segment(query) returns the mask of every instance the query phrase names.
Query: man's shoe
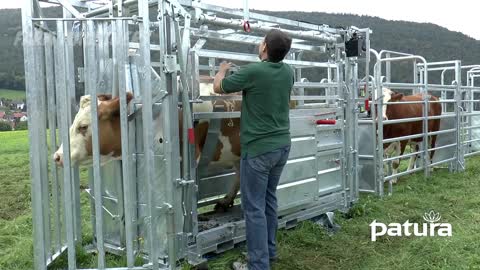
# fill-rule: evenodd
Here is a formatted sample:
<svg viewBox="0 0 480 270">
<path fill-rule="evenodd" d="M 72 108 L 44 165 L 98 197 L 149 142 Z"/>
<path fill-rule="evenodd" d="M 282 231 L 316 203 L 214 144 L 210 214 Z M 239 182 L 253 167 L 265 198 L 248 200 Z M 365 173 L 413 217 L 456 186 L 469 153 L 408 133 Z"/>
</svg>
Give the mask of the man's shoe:
<svg viewBox="0 0 480 270">
<path fill-rule="evenodd" d="M 233 270 L 248 270 L 248 268 L 247 264 L 239 262 L 234 262 L 233 265 Z"/>
<path fill-rule="evenodd" d="M 277 256 L 271 257 L 269 259 L 270 263 L 274 263 L 278 261 L 278 255 L 275 255 Z M 242 254 L 245 258 L 247 262 L 248 260 L 248 256 L 247 252 L 242 252 Z"/>
</svg>

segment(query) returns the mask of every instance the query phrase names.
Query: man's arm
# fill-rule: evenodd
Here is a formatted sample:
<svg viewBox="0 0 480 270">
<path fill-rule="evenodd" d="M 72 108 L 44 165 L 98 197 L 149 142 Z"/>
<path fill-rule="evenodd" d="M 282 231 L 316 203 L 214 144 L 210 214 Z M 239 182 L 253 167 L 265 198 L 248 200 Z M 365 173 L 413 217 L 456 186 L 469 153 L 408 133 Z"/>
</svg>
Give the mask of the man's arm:
<svg viewBox="0 0 480 270">
<path fill-rule="evenodd" d="M 251 76 L 250 65 L 244 66 L 233 74 L 225 78 L 226 73 L 231 66 L 231 63 L 223 62 L 220 66 L 219 70 L 214 79 L 214 92 L 221 94 L 227 93 L 226 94 L 247 90 L 251 82 Z"/>
<path fill-rule="evenodd" d="M 214 80 L 214 92 L 218 94 L 222 94 L 225 93 L 222 88 L 221 84 L 223 79 L 225 78 L 226 72 L 230 69 L 231 65 L 231 63 L 223 62 L 220 65 L 218 73 L 215 75 Z"/>
</svg>

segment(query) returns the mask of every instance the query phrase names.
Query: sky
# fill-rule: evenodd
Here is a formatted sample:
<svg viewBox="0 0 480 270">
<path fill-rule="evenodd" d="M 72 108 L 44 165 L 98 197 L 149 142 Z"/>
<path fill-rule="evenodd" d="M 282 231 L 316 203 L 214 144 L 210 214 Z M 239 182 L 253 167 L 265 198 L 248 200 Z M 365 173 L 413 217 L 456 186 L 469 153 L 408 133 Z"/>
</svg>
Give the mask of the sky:
<svg viewBox="0 0 480 270">
<path fill-rule="evenodd" d="M 375 16 L 390 20 L 400 20 L 418 22 L 426 22 L 433 23 L 454 31 L 459 31 L 480 41 L 480 27 L 477 26 L 478 11 L 480 7 L 480 3 L 475 4 L 477 0 L 435 1 L 407 0 L 398 1 L 376 0 L 343 0 L 339 1 L 311 0 L 249 0 L 249 7 L 255 9 L 281 11 L 312 11 L 332 13 L 346 13 Z M 203 0 L 203 2 L 235 8 L 243 7 L 243 0 Z M 21 8 L 23 1 L 0 0 L 0 8 Z"/>
</svg>

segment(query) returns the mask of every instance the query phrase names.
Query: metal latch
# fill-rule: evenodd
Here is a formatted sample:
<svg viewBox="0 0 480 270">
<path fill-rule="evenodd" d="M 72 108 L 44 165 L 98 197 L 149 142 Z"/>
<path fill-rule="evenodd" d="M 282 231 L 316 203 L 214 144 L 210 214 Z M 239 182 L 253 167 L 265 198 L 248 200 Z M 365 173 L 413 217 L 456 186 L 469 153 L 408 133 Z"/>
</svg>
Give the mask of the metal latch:
<svg viewBox="0 0 480 270">
<path fill-rule="evenodd" d="M 81 83 L 85 82 L 85 76 L 84 69 L 83 67 L 79 67 L 78 70 L 78 82 Z"/>
<path fill-rule="evenodd" d="M 167 73 L 173 73 L 179 70 L 178 66 L 177 61 L 176 55 L 165 55 L 164 60 L 164 72 Z"/>
<path fill-rule="evenodd" d="M 195 184 L 195 180 L 190 180 L 180 179 L 176 179 L 176 181 L 175 181 L 178 186 L 184 186 L 188 185 Z"/>
</svg>

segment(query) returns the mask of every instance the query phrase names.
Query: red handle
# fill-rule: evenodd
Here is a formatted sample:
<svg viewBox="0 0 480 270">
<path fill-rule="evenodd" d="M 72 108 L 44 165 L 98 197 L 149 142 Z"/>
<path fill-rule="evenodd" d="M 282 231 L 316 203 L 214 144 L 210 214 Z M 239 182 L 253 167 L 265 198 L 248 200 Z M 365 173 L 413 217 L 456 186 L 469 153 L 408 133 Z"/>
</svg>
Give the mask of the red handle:
<svg viewBox="0 0 480 270">
<path fill-rule="evenodd" d="M 245 21 L 243 24 L 243 28 L 245 32 L 251 32 L 250 24 L 249 21 Z"/>
<path fill-rule="evenodd" d="M 336 120 L 332 119 L 333 120 L 325 119 L 320 119 L 322 120 L 317 120 L 316 123 L 318 125 L 334 125 L 336 124 Z"/>
<path fill-rule="evenodd" d="M 195 129 L 192 128 L 188 129 L 188 140 L 190 144 L 195 144 L 195 139 L 194 130 Z"/>
<path fill-rule="evenodd" d="M 366 100 L 365 98 L 365 109 L 366 111 L 370 111 L 370 105 L 368 97 Z"/>
</svg>

